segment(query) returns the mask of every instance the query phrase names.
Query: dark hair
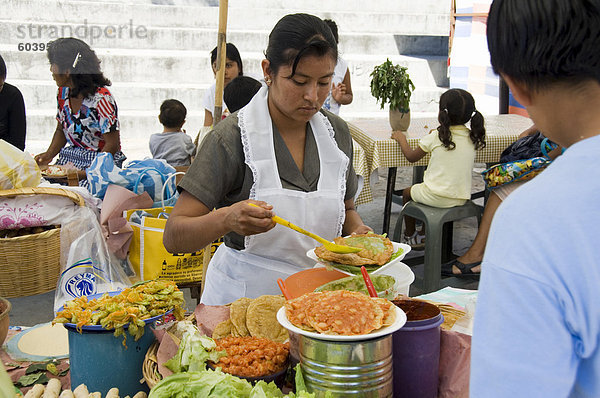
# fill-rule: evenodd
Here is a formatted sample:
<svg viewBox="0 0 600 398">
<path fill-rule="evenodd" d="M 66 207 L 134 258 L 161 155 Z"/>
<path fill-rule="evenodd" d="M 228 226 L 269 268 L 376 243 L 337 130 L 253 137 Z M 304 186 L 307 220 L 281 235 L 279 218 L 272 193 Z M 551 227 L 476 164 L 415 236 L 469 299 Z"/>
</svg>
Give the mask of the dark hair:
<svg viewBox="0 0 600 398">
<path fill-rule="evenodd" d="M 226 43 L 226 58 L 236 62 L 238 65 L 239 71 L 239 75 L 243 75 L 243 65 L 241 57 L 239 52 L 237 48 L 231 43 Z M 216 62 L 217 56 L 217 46 L 211 52 L 211 65 Z"/>
<path fill-rule="evenodd" d="M 502 73 L 536 91 L 561 80 L 576 84 L 592 79 L 600 83 L 600 4 L 598 0 L 579 0 L 575 1 L 553 0 L 495 0 L 491 6 L 487 22 L 487 39 L 493 67 L 496 73 Z"/>
<path fill-rule="evenodd" d="M 224 89 L 224 100 L 230 113 L 232 113 L 240 109 L 246 105 L 259 90 L 261 87 L 261 83 L 255 79 L 248 76 L 238 76 L 231 81 Z"/>
<path fill-rule="evenodd" d="M 84 98 L 95 93 L 98 88 L 111 85 L 111 82 L 102 73 L 100 69 L 100 61 L 93 50 L 84 41 L 71 37 L 69 38 L 60 38 L 48 43 L 47 50 L 47 55 L 50 63 L 58 65 L 59 73 L 70 72 L 70 78 L 74 86 L 70 92 L 70 96 L 74 97 L 81 93 Z"/>
<path fill-rule="evenodd" d="M 339 43 L 338 28 L 336 22 L 330 19 L 324 19 L 323 21 L 326 23 L 331 30 L 335 40 L 338 45 Z"/>
<path fill-rule="evenodd" d="M 476 110 L 474 99 L 470 93 L 461 89 L 449 89 L 440 96 L 438 120 L 440 124 L 437 129 L 439 138 L 445 147 L 450 150 L 454 149 L 456 145 L 452 140 L 452 135 L 449 126 L 466 124 L 470 119 L 470 138 L 477 150 L 485 147 L 485 134 L 484 119 L 482 114 Z"/>
<path fill-rule="evenodd" d="M 291 14 L 285 16 L 279 20 L 269 35 L 269 41 L 265 56 L 270 63 L 271 70 L 276 74 L 282 65 L 292 65 L 292 72 L 289 78 L 295 74 L 297 65 L 302 57 L 311 55 L 322 56 L 328 54 L 337 62 L 338 53 L 337 48 L 337 44 L 331 30 L 323 20 L 315 16 L 307 14 Z"/>
<path fill-rule="evenodd" d="M 0 78 L 5 79 L 6 79 L 7 71 L 5 62 L 1 55 L 0 56 Z"/>
<path fill-rule="evenodd" d="M 167 99 L 161 104 L 160 109 L 159 120 L 161 124 L 168 128 L 179 128 L 184 124 L 187 113 L 186 107 L 179 101 L 175 99 Z"/>
</svg>

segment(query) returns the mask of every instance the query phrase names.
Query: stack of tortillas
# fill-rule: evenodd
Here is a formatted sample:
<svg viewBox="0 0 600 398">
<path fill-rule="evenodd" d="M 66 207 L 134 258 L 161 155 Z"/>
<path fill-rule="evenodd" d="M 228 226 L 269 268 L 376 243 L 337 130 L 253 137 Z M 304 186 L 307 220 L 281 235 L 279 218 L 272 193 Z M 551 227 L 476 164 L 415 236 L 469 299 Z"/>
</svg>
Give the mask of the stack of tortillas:
<svg viewBox="0 0 600 398">
<path fill-rule="evenodd" d="M 263 338 L 278 342 L 285 342 L 288 338 L 288 331 L 280 325 L 276 318 L 277 311 L 287 302 L 283 296 L 273 295 L 264 295 L 255 299 L 245 298 L 241 298 L 231 303 L 230 310 L 230 319 L 219 323 L 215 328 L 212 337 L 215 339 L 220 339 L 228 336 L 241 337 L 245 337 L 249 336 Z"/>
</svg>

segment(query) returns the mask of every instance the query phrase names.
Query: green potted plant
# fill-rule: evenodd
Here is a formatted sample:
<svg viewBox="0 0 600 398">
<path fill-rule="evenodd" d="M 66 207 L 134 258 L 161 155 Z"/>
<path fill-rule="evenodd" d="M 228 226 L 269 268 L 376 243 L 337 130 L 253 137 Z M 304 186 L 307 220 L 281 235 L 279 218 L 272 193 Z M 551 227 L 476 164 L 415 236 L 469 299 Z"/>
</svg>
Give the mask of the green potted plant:
<svg viewBox="0 0 600 398">
<path fill-rule="evenodd" d="M 389 103 L 390 124 L 393 130 L 407 131 L 410 121 L 410 97 L 415 87 L 409 76 L 407 68 L 393 63 L 388 59 L 384 63 L 375 67 L 370 75 L 372 77 L 371 84 L 371 94 L 376 98 L 377 102 L 381 101 L 381 109 L 383 109 L 385 104 Z"/>
</svg>

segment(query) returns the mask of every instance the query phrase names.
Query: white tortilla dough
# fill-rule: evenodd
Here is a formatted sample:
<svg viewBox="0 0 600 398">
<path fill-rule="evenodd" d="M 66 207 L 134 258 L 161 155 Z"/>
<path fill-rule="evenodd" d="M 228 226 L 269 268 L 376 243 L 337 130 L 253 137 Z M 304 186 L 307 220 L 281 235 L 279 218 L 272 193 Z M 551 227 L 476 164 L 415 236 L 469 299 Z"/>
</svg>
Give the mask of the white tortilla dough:
<svg viewBox="0 0 600 398">
<path fill-rule="evenodd" d="M 31 329 L 20 338 L 17 345 L 22 352 L 27 354 L 52 357 L 53 356 L 61 356 L 68 355 L 68 333 L 62 324 L 57 324 L 53 326 L 48 324 L 43 326 Z"/>
</svg>

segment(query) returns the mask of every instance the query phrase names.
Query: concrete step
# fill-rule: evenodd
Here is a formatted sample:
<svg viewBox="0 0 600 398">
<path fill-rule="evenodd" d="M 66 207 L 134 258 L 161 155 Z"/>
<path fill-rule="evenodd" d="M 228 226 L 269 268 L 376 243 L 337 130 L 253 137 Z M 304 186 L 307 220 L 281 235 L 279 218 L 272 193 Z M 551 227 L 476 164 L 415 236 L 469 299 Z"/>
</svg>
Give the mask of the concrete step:
<svg viewBox="0 0 600 398">
<path fill-rule="evenodd" d="M 315 0 L 297 0 L 292 3 L 288 0 L 229 0 L 229 9 L 240 8 L 257 8 L 280 9 L 289 10 L 289 13 L 296 12 L 295 9 L 324 10 L 330 12 L 353 11 L 386 12 L 408 13 L 416 10 L 429 13 L 438 13 L 449 12 L 450 8 L 450 2 L 437 0 L 422 0 L 418 2 L 404 1 L 396 1 L 392 2 L 381 0 L 372 0 L 366 8 L 364 0 L 329 0 L 326 2 Z M 125 0 L 121 1 L 117 0 L 79 0 L 79 2 L 110 3 L 121 3 L 129 5 L 150 5 L 181 6 L 191 6 L 214 7 L 218 8 L 219 4 L 219 0 Z"/>
<path fill-rule="evenodd" d="M 162 50 L 179 50 L 203 52 L 205 56 L 214 48 L 217 42 L 217 32 L 215 28 L 203 28 L 183 27 L 179 28 L 149 27 L 145 37 L 141 39 L 135 38 L 128 38 L 118 41 L 104 35 L 87 41 L 94 49 L 103 48 Z M 407 39 L 415 36 L 388 32 L 380 33 L 366 32 L 362 33 L 350 32 L 346 33 L 340 32 L 339 52 L 343 54 L 406 54 L 405 50 L 415 54 L 415 50 L 406 49 L 402 45 Z M 4 28 L 0 32 L 0 42 L 9 49 L 18 50 L 20 44 L 29 46 L 27 51 L 31 52 L 31 45 L 49 42 L 54 38 L 47 34 L 48 30 L 46 22 L 32 22 L 11 20 L 2 22 Z M 267 47 L 269 30 L 228 29 L 227 40 L 236 45 L 241 52 L 263 52 Z M 447 36 L 436 36 L 428 35 L 427 37 L 436 37 L 447 42 Z M 444 51 L 438 49 L 438 55 L 447 54 L 447 43 Z M 55 24 L 61 29 L 71 25 L 63 24 Z M 423 52 L 427 50 L 424 46 L 420 46 Z M 39 39 L 38 29 L 42 34 Z M 105 29 L 108 25 L 104 25 L 101 29 Z"/>
<path fill-rule="evenodd" d="M 210 85 L 214 80 L 214 75 L 210 66 L 210 59 L 206 53 L 197 51 L 183 51 L 120 49 L 108 49 L 99 48 L 95 50 L 102 63 L 102 71 L 112 82 L 145 82 L 149 87 L 155 84 L 166 85 Z M 349 62 L 353 86 L 370 85 L 370 75 L 375 65 L 381 64 L 388 58 L 394 62 L 408 67 L 409 73 L 414 84 L 420 86 L 434 86 L 439 84 L 439 79 L 445 78 L 447 57 L 433 56 L 413 57 L 407 56 L 343 54 L 344 58 Z M 9 49 L 5 44 L 0 49 L 7 64 L 8 79 L 48 81 L 51 77 L 49 70 L 49 65 L 45 52 L 21 52 Z M 265 55 L 258 52 L 241 52 L 245 74 L 255 77 L 263 76 L 260 64 Z"/>
<path fill-rule="evenodd" d="M 197 6 L 183 5 L 179 6 L 159 5 L 133 5 L 117 2 L 95 2 L 40 0 L 4 0 L 3 15 L 10 16 L 10 20 L 23 21 L 34 21 L 48 24 L 47 35 L 55 24 L 66 23 L 83 33 L 84 27 L 88 25 L 88 33 L 95 32 L 101 35 L 105 26 L 113 26 L 116 32 L 114 40 L 143 39 L 149 27 L 162 27 L 177 28 L 181 27 L 214 28 L 218 27 L 218 7 Z M 401 34 L 447 35 L 450 27 L 449 13 L 451 8 L 444 9 L 435 7 L 429 2 L 422 9 L 417 2 L 412 7 L 402 6 L 401 10 L 380 8 L 376 12 L 363 7 L 335 9 L 328 6 L 329 2 L 313 1 L 301 8 L 288 6 L 283 8 L 251 6 L 230 7 L 228 13 L 228 29 L 265 30 L 270 31 L 277 21 L 286 14 L 297 12 L 308 12 L 324 18 L 331 18 L 335 20 L 341 32 L 394 32 Z M 28 39 L 35 39 L 28 36 L 27 26 L 23 27 Z M 392 3 L 414 3 L 404 1 Z M 356 0 L 352 7 L 358 7 Z"/>
<path fill-rule="evenodd" d="M 159 123 L 157 117 L 159 112 L 158 107 L 151 109 L 126 109 L 118 102 L 122 135 L 131 139 L 145 139 L 149 134 L 162 131 L 162 127 Z M 49 144 L 56 125 L 55 115 L 56 110 L 53 105 L 43 108 L 32 108 L 27 103 L 27 139 L 46 140 Z M 383 115 L 387 117 L 388 105 L 382 110 L 370 93 L 364 90 L 355 91 L 353 104 L 342 106 L 340 116 L 345 118 L 370 117 Z M 416 113 L 437 112 L 437 102 L 444 89 L 436 88 L 430 88 L 422 90 L 416 90 L 413 94 L 411 100 L 411 111 Z M 194 137 L 202 126 L 204 119 L 204 110 L 189 107 L 186 103 L 188 114 L 184 128 Z M 116 97 L 119 101 L 123 98 Z"/>
<path fill-rule="evenodd" d="M 119 110 L 154 110 L 157 116 L 159 112 L 159 107 L 154 108 L 156 104 L 160 105 L 165 99 L 174 98 L 181 101 L 189 111 L 203 109 L 203 97 L 208 85 L 176 85 L 160 86 L 154 85 L 150 86 L 138 83 L 115 83 L 108 88 L 116 99 Z M 56 104 L 57 86 L 53 80 L 38 81 L 28 80 L 11 80 L 10 82 L 19 88 L 23 95 L 27 109 L 52 109 Z"/>
</svg>

